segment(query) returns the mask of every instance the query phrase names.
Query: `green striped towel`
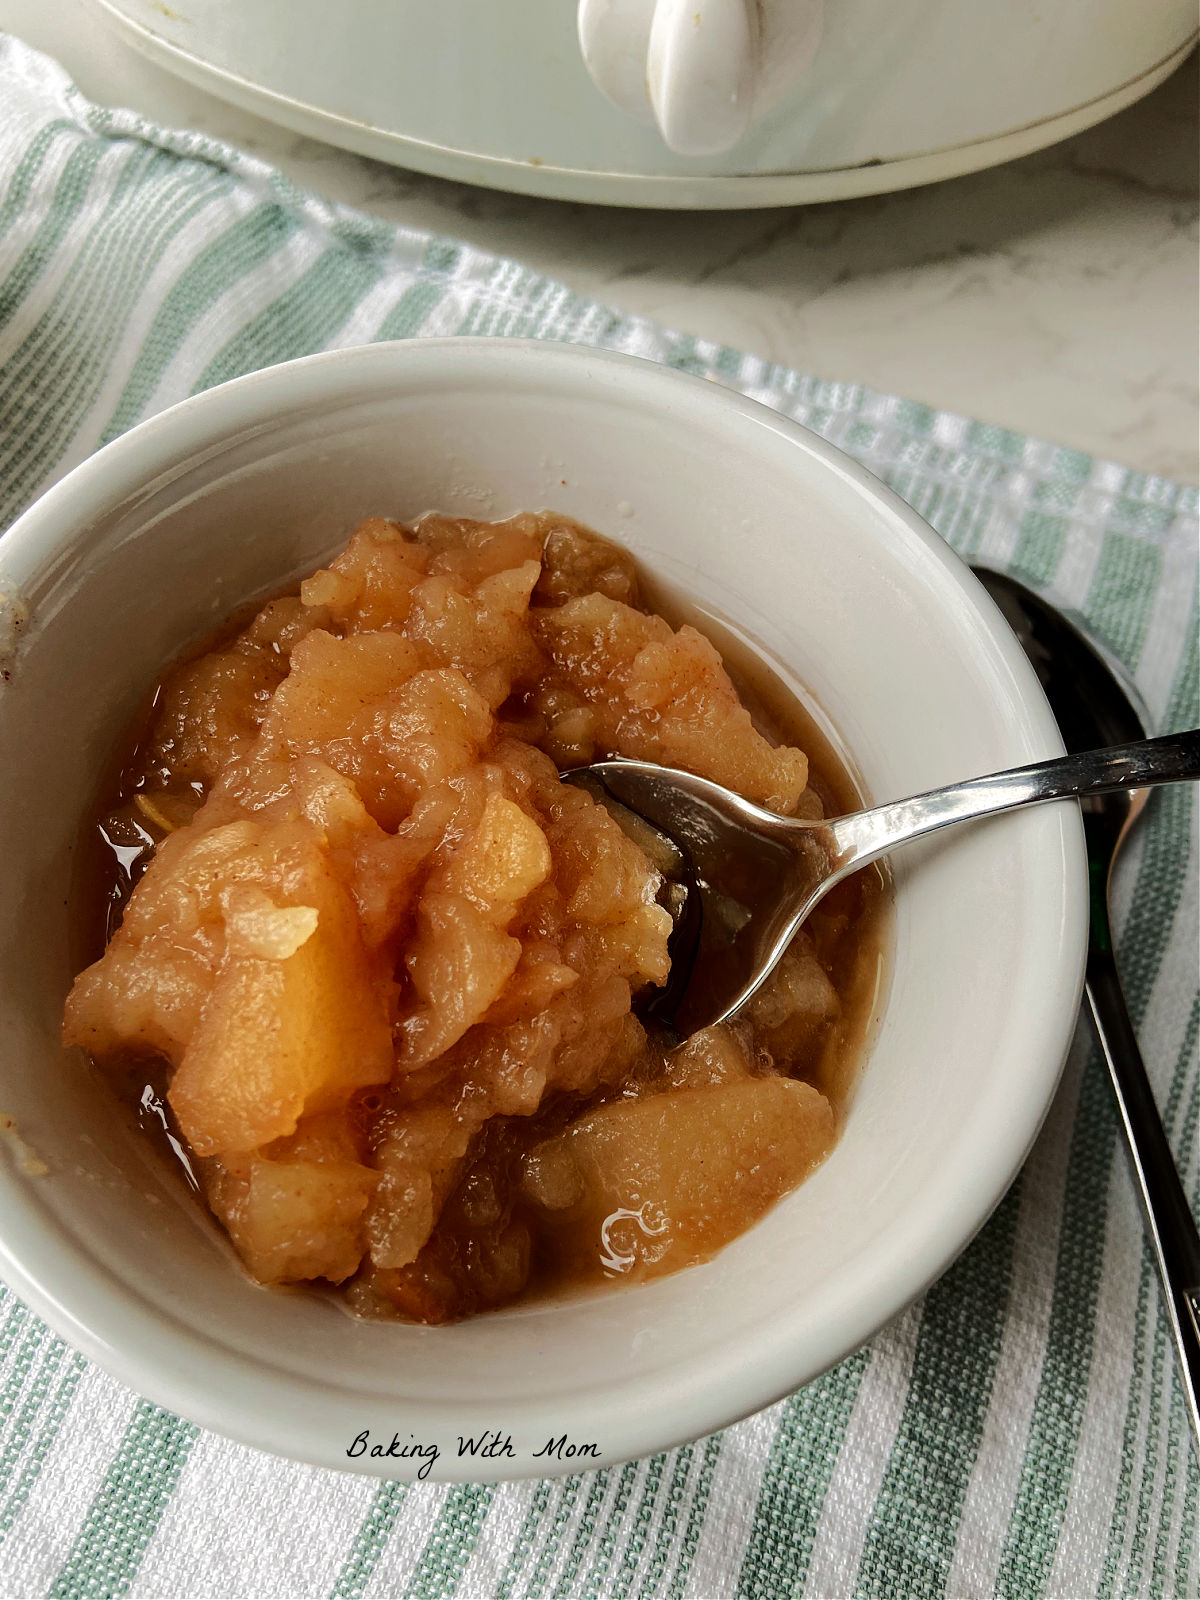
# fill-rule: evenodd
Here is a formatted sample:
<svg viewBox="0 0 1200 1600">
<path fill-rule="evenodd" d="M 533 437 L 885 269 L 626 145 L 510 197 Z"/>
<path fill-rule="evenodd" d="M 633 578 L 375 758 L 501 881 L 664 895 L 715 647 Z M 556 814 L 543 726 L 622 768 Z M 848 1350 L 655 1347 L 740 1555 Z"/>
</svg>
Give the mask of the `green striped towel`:
<svg viewBox="0 0 1200 1600">
<path fill-rule="evenodd" d="M 1107 1086 L 1091 1044 L 1080 1036 L 1050 1119 L 1024 1171 L 984 1232 L 924 1300 L 826 1377 L 764 1414 L 664 1456 L 559 1480 L 495 1486 L 391 1485 L 287 1463 L 218 1438 L 137 1399 L 54 1338 L 12 1295 L 0 1300 L 0 1593 L 16 1596 L 742 1596 L 1099 1596 L 1196 1594 L 1199 1478 Z M 1132 670 L 1159 728 L 1197 723 L 1196 494 L 1191 489 L 848 384 L 818 381 L 591 304 L 515 263 L 377 221 L 298 192 L 273 170 L 217 142 L 88 105 L 53 62 L 0 35 L 0 525 L 99 444 L 184 395 L 257 367 L 329 347 L 434 333 L 520 335 L 618 348 L 713 377 L 777 407 L 850 451 L 893 486 L 962 553 L 1004 567 L 1077 610 Z M 1118 941 L 1131 1004 L 1187 1185 L 1197 1188 L 1197 912 L 1193 792 L 1162 792 L 1122 878 Z"/>
</svg>

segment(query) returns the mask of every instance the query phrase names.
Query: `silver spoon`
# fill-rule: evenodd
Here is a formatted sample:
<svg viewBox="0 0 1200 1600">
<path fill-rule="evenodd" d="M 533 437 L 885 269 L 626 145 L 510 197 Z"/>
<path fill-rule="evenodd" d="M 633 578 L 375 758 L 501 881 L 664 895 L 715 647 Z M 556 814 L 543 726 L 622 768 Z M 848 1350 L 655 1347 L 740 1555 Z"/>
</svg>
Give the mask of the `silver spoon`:
<svg viewBox="0 0 1200 1600">
<path fill-rule="evenodd" d="M 812 821 L 776 816 L 720 785 L 682 771 L 635 760 L 607 760 L 563 774 L 569 782 L 600 787 L 674 846 L 679 855 L 668 875 L 686 891 L 684 905 L 672 904 L 676 924 L 671 963 L 678 979 L 655 1008 L 655 1015 L 682 1035 L 735 1016 L 767 981 L 801 925 L 824 896 L 843 879 L 903 845 L 948 826 L 1029 804 L 1200 778 L 1200 729 L 1063 757 L 975 779 L 835 819 Z"/>
<path fill-rule="evenodd" d="M 1092 885 L 1090 942 L 1085 989 L 1086 1001 L 1111 1080 L 1127 1142 L 1135 1185 L 1145 1214 L 1149 1239 L 1163 1287 L 1164 1303 L 1183 1378 L 1185 1398 L 1197 1450 L 1200 1455 L 1200 1234 L 1178 1175 L 1121 990 L 1109 919 L 1109 900 L 1114 865 L 1120 849 L 1150 797 L 1145 789 L 1098 797 L 1082 807 Z M 977 574 L 1014 629 L 1041 681 L 1069 750 L 1085 749 L 1101 741 L 1127 740 L 1146 732 L 1146 717 L 1119 664 L 1110 661 L 1049 604 L 1012 578 L 979 568 Z"/>
</svg>

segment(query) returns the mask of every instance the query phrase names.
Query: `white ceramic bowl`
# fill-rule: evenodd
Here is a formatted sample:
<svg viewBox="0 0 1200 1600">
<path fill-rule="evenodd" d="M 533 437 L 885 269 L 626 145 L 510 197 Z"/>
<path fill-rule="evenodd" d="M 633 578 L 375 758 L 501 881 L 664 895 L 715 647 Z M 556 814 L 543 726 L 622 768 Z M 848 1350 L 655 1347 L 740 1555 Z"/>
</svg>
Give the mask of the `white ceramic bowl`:
<svg viewBox="0 0 1200 1600">
<path fill-rule="evenodd" d="M 855 1349 L 945 1269 L 991 1211 L 1016 1173 L 1051 1099 L 1076 1016 L 1085 941 L 1085 876 L 1078 810 L 1064 804 L 993 820 L 908 852 L 898 862 L 894 966 L 881 1020 L 839 1147 L 816 1175 L 711 1263 L 638 1289 L 435 1328 L 356 1323 L 316 1298 L 254 1289 L 142 1150 L 85 1064 L 57 1044 L 61 1006 L 73 973 L 68 891 L 81 827 L 115 743 L 164 663 L 243 601 L 320 562 L 366 513 L 409 518 L 429 508 L 486 517 L 549 505 L 628 543 L 649 566 L 755 638 L 813 693 L 851 752 L 869 792 L 881 799 L 1062 751 L 1048 708 L 1015 640 L 965 566 L 894 496 L 838 451 L 773 413 L 714 385 L 628 358 L 551 345 L 463 339 L 353 348 L 262 371 L 189 400 L 108 445 L 47 493 L 0 541 L 0 588 L 20 591 L 31 612 L 0 700 L 0 862 L 0 1105 L 50 1170 L 35 1178 L 0 1154 L 0 1273 L 70 1342 L 152 1400 L 240 1440 L 326 1466 L 409 1478 L 432 1458 L 349 1455 L 357 1438 L 438 1448 L 432 1478 L 468 1480 L 554 1473 L 645 1454 L 720 1427 L 782 1396 Z M 512 1437 L 513 1457 L 459 1456 L 458 1440 L 490 1429 Z M 595 1453 L 537 1455 L 560 1436 Z"/>
</svg>

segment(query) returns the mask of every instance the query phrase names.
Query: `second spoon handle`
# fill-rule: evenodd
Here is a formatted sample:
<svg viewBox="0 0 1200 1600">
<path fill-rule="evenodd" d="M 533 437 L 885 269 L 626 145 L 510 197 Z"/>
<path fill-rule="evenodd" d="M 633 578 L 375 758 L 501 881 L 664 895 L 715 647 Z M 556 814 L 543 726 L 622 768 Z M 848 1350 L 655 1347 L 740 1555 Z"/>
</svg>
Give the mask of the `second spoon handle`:
<svg viewBox="0 0 1200 1600">
<path fill-rule="evenodd" d="M 835 853 L 835 870 L 839 875 L 867 864 L 905 843 L 949 825 L 1030 804 L 1200 778 L 1200 730 L 1191 730 L 1085 753 L 1074 754 L 978 778 L 828 822 Z"/>
<path fill-rule="evenodd" d="M 1200 1451 L 1200 1237 L 1183 1189 L 1122 994 L 1107 927 L 1107 915 L 1102 912 L 1104 938 L 1096 938 L 1095 922 L 1087 966 L 1086 999 L 1114 1090 L 1125 1134 L 1134 1178 L 1147 1223 L 1149 1242 L 1163 1286 L 1167 1315 L 1178 1358 L 1188 1416 Z"/>
</svg>

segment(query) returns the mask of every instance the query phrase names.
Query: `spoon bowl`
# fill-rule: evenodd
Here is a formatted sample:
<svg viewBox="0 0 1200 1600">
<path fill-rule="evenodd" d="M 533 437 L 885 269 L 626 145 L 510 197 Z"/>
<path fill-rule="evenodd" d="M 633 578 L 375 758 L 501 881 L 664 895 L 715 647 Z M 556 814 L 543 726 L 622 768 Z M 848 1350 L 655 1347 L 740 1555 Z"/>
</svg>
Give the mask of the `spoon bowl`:
<svg viewBox="0 0 1200 1600">
<path fill-rule="evenodd" d="M 617 818 L 629 831 L 628 813 L 647 824 L 665 845 L 651 851 L 665 877 L 667 893 L 663 900 L 675 919 L 670 941 L 671 973 L 666 987 L 648 998 L 646 1013 L 681 1037 L 728 1018 L 747 1004 L 775 968 L 804 919 L 836 880 L 837 848 L 828 824 L 781 818 L 720 785 L 679 770 L 628 760 L 599 762 L 563 775 L 568 781 L 588 788 L 603 803 L 618 802 Z"/>
<path fill-rule="evenodd" d="M 1121 664 L 1077 629 L 1069 619 L 1014 578 L 979 567 L 976 574 L 1019 639 L 1050 702 L 1068 751 L 1081 751 L 1103 744 L 1125 743 L 1148 737 L 1151 717 Z M 1151 797 L 1148 788 L 1110 791 L 1081 801 L 1090 858 L 1100 864 L 1106 886 L 1120 845 Z"/>
</svg>

